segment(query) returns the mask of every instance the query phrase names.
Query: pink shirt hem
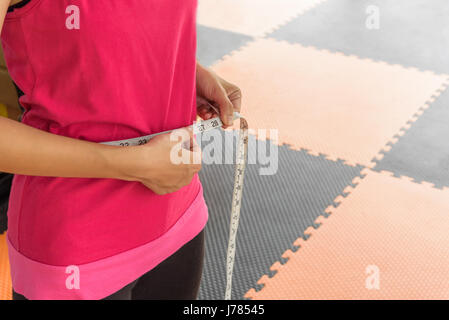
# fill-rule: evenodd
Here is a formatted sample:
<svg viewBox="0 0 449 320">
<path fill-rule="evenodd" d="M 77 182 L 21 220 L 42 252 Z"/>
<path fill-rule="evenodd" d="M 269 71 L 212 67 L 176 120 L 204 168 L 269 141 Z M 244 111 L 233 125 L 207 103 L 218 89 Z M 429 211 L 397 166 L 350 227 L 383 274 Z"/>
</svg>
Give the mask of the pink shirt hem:
<svg viewBox="0 0 449 320">
<path fill-rule="evenodd" d="M 7 240 L 13 287 L 16 292 L 31 300 L 96 300 L 104 298 L 114 293 L 155 267 L 191 240 L 203 230 L 208 220 L 208 210 L 203 195 L 202 186 L 192 204 L 175 224 L 162 236 L 146 244 L 119 254 L 93 262 L 81 265 L 75 266 L 79 273 L 79 289 L 67 289 L 66 280 L 74 275 L 74 268 L 67 268 L 70 266 L 55 266 L 41 263 L 30 259 L 23 255 L 14 248 L 7 236 Z"/>
</svg>

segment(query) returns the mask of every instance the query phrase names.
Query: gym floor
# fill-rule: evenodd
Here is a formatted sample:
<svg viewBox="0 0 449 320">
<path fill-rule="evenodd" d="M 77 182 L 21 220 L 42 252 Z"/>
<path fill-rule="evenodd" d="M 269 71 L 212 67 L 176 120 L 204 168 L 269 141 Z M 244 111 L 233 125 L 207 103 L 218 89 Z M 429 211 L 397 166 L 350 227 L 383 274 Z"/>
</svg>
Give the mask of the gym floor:
<svg viewBox="0 0 449 320">
<path fill-rule="evenodd" d="M 244 94 L 243 112 L 252 130 L 249 141 L 264 151 L 278 152 L 277 172 L 273 175 L 261 175 L 259 170 L 267 165 L 260 159 L 247 166 L 233 281 L 233 299 L 449 299 L 449 112 L 449 19 L 449 1 L 440 0 L 200 0 L 198 19 L 198 59 L 225 79 L 240 86 Z M 209 220 L 206 230 L 206 257 L 199 299 L 223 299 L 225 288 L 225 263 L 233 180 L 233 166 L 229 164 L 205 164 L 200 174 L 209 211 Z M 0 299 L 9 299 L 11 289 L 4 235 L 0 239 Z M 267 139 L 257 129 L 278 129 L 278 136 Z M 224 153 L 228 152 L 229 137 L 233 130 L 222 131 Z"/>
</svg>

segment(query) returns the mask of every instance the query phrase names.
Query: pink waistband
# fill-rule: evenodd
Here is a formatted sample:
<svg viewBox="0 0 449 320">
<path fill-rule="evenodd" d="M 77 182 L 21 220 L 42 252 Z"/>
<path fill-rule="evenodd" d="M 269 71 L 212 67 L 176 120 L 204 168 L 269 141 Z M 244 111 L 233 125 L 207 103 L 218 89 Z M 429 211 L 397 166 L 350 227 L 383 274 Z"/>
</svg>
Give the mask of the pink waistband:
<svg viewBox="0 0 449 320">
<path fill-rule="evenodd" d="M 155 240 L 141 246 L 113 256 L 93 262 L 76 266 L 56 266 L 40 263 L 30 259 L 23 255 L 14 248 L 7 237 L 13 287 L 16 292 L 23 295 L 28 299 L 35 300 L 49 299 L 54 300 L 79 300 L 83 299 L 92 300 L 102 299 L 114 293 L 155 267 L 196 236 L 206 225 L 208 218 L 208 210 L 203 197 L 203 189 L 201 188 L 193 203 L 171 229 Z"/>
</svg>

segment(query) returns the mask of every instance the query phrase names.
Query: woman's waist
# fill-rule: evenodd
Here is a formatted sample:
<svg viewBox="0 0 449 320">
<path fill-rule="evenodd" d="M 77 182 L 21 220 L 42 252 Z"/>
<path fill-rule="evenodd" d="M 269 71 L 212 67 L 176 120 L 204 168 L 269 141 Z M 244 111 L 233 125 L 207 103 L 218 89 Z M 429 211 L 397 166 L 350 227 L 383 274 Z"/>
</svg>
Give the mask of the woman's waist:
<svg viewBox="0 0 449 320">
<path fill-rule="evenodd" d="M 26 111 L 22 119 L 22 123 L 50 133 L 67 137 L 94 142 L 102 142 L 129 139 L 178 128 L 184 126 L 190 125 L 190 119 L 180 120 L 174 122 L 162 120 L 158 121 L 137 117 L 116 119 L 116 117 L 105 116 L 87 117 L 76 121 L 72 120 L 65 116 L 53 115 L 49 117 L 45 114 L 32 110 Z"/>
<path fill-rule="evenodd" d="M 196 106 L 195 97 L 189 96 L 184 97 L 178 96 L 167 99 L 159 99 L 148 97 L 148 99 L 127 99 L 120 98 L 100 101 L 96 98 L 91 97 L 84 100 L 70 100 L 59 97 L 50 99 L 44 94 L 31 97 L 23 96 L 20 101 L 26 110 L 22 118 L 22 123 L 55 134 L 95 142 L 101 142 L 128 139 L 179 128 L 191 125 L 196 118 Z"/>
<path fill-rule="evenodd" d="M 47 211 L 63 211 L 66 217 L 70 211 L 76 212 L 76 216 L 88 215 L 92 212 L 96 217 L 96 211 L 131 211 L 152 209 L 152 211 L 159 211 L 162 215 L 165 211 L 179 207 L 187 207 L 198 193 L 199 181 L 198 175 L 195 175 L 190 184 L 174 192 L 162 196 L 155 193 L 140 182 L 106 178 L 79 178 L 14 175 L 10 197 L 14 206 L 20 200 L 21 204 L 21 214 L 28 211 L 35 215 Z"/>
<path fill-rule="evenodd" d="M 140 183 L 109 179 L 64 178 L 29 176 L 16 175 L 13 182 L 8 213 L 8 230 L 12 243 L 22 252 L 31 257 L 46 248 L 50 253 L 69 248 L 79 252 L 94 250 L 88 255 L 93 259 L 106 250 L 126 249 L 155 239 L 169 230 L 197 198 L 201 185 L 196 175 L 191 184 L 173 193 L 162 196 L 156 194 Z"/>
</svg>

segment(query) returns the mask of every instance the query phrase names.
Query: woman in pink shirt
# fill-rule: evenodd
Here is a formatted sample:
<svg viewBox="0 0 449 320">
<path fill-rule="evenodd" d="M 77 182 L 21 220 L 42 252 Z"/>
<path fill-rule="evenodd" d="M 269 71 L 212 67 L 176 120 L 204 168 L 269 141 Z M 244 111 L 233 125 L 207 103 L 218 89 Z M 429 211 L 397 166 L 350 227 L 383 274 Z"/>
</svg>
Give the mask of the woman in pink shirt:
<svg viewBox="0 0 449 320">
<path fill-rule="evenodd" d="M 21 123 L 0 117 L 0 171 L 14 173 L 9 205 L 7 239 L 15 299 L 195 299 L 198 293 L 204 254 L 204 228 L 209 217 L 198 176 L 199 164 L 174 164 L 170 159 L 171 150 L 178 145 L 178 141 L 171 141 L 169 134 L 161 135 L 140 146 L 116 147 L 98 143 L 138 137 L 168 130 L 179 129 L 193 145 L 194 135 L 187 127 L 195 121 L 198 114 L 205 120 L 218 115 L 200 101 L 207 100 L 220 109 L 220 116 L 226 127 L 231 125 L 233 111 L 240 111 L 241 90 L 196 63 L 196 18 L 197 0 L 12 0 L 0 0 L 0 23 L 2 44 L 9 72 L 13 80 L 25 94 L 19 100 L 25 110 Z"/>
</svg>

